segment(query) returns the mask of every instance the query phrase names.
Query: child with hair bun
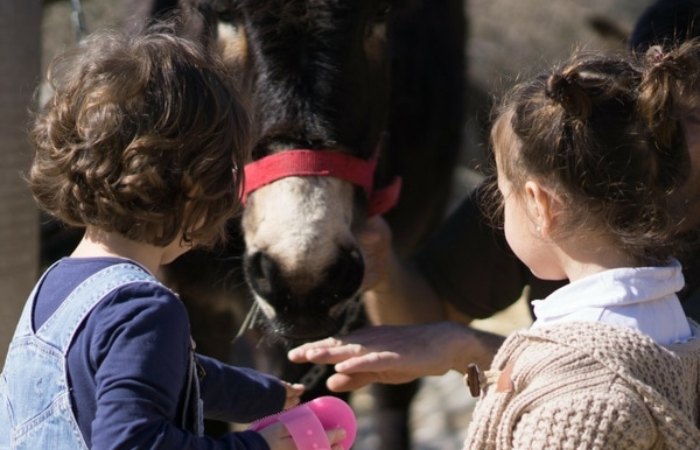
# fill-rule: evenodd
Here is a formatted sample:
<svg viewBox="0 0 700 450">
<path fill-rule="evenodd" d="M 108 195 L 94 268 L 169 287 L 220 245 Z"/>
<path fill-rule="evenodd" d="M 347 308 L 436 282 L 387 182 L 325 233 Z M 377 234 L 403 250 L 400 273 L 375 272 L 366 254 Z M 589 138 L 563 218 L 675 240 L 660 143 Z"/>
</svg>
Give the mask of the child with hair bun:
<svg viewBox="0 0 700 450">
<path fill-rule="evenodd" d="M 471 388 L 481 391 L 464 447 L 470 449 L 696 449 L 700 440 L 700 326 L 686 317 L 676 294 L 685 284 L 677 259 L 683 222 L 682 188 L 688 177 L 689 156 L 680 115 L 698 91 L 700 68 L 700 44 L 689 42 L 668 53 L 652 47 L 644 60 L 578 54 L 562 66 L 515 88 L 498 111 L 491 135 L 505 236 L 510 247 L 537 277 L 549 280 L 569 279 L 570 283 L 534 304 L 535 321 L 530 329 L 509 336 L 485 374 L 472 365 L 467 375 Z"/>
<path fill-rule="evenodd" d="M 283 425 L 277 424 L 258 431 L 232 432 L 218 438 L 203 436 L 203 417 L 245 423 L 296 405 L 304 386 L 292 385 L 253 370 L 233 367 L 194 352 L 186 310 L 176 294 L 159 281 L 163 267 L 195 246 L 215 244 L 223 238 L 225 223 L 238 211 L 241 175 L 238 171 L 249 155 L 249 120 L 222 64 L 194 43 L 176 36 L 163 27 L 135 37 L 106 32 L 93 34 L 79 48 L 56 59 L 48 75 L 55 94 L 33 123 L 34 156 L 28 181 L 39 206 L 67 224 L 85 227 L 84 237 L 70 257 L 59 260 L 45 272 L 30 295 L 14 335 L 0 379 L 0 449 L 56 450 L 101 449 L 232 449 L 295 450 L 295 443 Z M 342 450 L 343 429 L 327 432 L 333 450 Z"/>
</svg>

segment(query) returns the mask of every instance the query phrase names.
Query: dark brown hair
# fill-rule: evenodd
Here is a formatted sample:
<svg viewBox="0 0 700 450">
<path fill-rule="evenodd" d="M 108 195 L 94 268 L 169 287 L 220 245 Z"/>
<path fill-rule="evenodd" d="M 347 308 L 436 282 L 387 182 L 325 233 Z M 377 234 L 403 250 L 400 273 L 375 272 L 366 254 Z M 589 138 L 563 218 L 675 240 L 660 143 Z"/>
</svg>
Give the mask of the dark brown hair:
<svg viewBox="0 0 700 450">
<path fill-rule="evenodd" d="M 222 64 L 195 43 L 174 35 L 169 29 L 162 27 L 137 36 L 126 36 L 113 32 L 97 32 L 79 47 L 53 60 L 47 77 L 54 94 L 45 107 L 35 118 L 31 135 L 34 148 L 34 160 L 28 177 L 35 199 L 43 209 L 69 225 L 80 226 L 92 225 L 106 231 L 117 232 L 133 240 L 163 246 L 173 241 L 182 232 L 184 240 L 201 245 L 213 244 L 223 238 L 225 222 L 237 212 L 242 172 L 233 175 L 249 156 L 249 120 Z"/>
<path fill-rule="evenodd" d="M 678 230 L 683 212 L 674 209 L 674 195 L 689 173 L 689 156 L 679 115 L 684 111 L 680 100 L 695 88 L 700 56 L 697 43 L 688 43 L 662 56 L 651 53 L 642 59 L 579 53 L 564 64 L 517 87 L 506 97 L 498 112 L 491 135 L 492 147 L 505 175 L 517 190 L 530 177 L 535 178 L 556 193 L 568 209 L 568 228 L 589 227 L 607 230 L 620 244 L 621 248 L 641 262 L 658 262 L 667 260 L 676 250 Z"/>
</svg>

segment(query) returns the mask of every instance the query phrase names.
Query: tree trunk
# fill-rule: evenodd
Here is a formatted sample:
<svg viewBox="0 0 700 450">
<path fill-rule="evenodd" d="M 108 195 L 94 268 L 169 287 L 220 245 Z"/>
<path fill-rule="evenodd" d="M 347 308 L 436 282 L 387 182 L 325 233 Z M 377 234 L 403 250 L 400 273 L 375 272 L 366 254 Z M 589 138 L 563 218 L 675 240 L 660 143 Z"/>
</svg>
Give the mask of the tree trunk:
<svg viewBox="0 0 700 450">
<path fill-rule="evenodd" d="M 23 176 L 27 171 L 30 159 L 30 150 L 27 137 L 28 109 L 40 74 L 40 33 L 42 2 L 38 0 L 0 0 L 0 312 L 0 366 L 4 364 L 7 347 L 12 336 L 22 307 L 37 277 L 38 265 L 38 213 Z"/>
</svg>

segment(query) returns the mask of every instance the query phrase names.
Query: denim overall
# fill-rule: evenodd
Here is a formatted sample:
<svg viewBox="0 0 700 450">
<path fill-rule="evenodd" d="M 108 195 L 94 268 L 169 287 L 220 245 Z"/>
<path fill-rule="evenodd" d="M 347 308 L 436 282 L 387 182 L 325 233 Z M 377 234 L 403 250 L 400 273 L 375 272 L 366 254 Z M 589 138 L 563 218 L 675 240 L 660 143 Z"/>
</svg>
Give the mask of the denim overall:
<svg viewBox="0 0 700 450">
<path fill-rule="evenodd" d="M 46 271 L 31 293 L 23 311 L 9 348 L 3 372 L 0 376 L 0 450 L 12 449 L 23 450 L 73 450 L 88 449 L 72 412 L 66 365 L 68 350 L 75 334 L 81 324 L 102 298 L 117 288 L 135 282 L 160 283 L 143 269 L 132 263 L 120 263 L 106 268 L 94 274 L 78 286 L 44 324 L 35 333 L 32 328 L 33 305 L 37 289 L 50 269 Z M 183 405 L 181 426 L 201 435 L 203 421 L 199 391 L 199 384 L 192 350 L 189 364 L 188 379 Z"/>
</svg>

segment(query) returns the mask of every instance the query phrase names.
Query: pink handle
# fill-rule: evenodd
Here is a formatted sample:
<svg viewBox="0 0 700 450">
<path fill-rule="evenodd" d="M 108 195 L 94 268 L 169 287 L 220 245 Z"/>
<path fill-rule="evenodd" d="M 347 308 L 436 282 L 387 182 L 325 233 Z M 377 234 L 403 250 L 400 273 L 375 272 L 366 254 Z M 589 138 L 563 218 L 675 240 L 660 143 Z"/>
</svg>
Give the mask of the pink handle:
<svg viewBox="0 0 700 450">
<path fill-rule="evenodd" d="M 331 450 L 326 434 L 327 430 L 342 428 L 346 431 L 346 437 L 341 443 L 344 450 L 349 450 L 355 440 L 357 428 L 354 412 L 346 402 L 335 397 L 325 396 L 310 401 L 296 407 L 262 419 L 253 423 L 249 428 L 254 431 L 258 431 L 276 422 L 281 422 L 285 425 L 299 450 Z"/>
</svg>

